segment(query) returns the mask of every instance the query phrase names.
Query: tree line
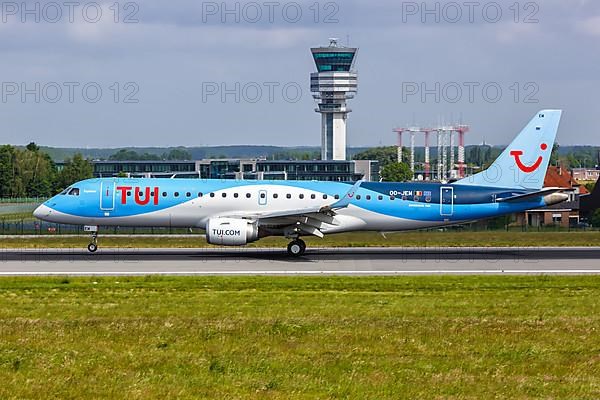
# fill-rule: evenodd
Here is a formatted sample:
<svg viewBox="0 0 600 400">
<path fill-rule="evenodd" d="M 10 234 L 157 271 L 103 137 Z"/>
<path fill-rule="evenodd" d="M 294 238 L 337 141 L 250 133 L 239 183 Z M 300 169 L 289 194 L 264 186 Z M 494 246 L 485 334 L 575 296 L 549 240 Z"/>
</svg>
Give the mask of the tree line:
<svg viewBox="0 0 600 400">
<path fill-rule="evenodd" d="M 49 197 L 58 193 L 76 181 L 93 177 L 93 166 L 89 161 L 83 158 L 81 154 L 76 154 L 71 158 L 67 159 L 60 170 L 48 154 L 40 150 L 39 146 L 32 142 L 22 149 L 11 145 L 0 145 L 0 198 L 32 197 Z"/>
<path fill-rule="evenodd" d="M 109 160 L 126 161 L 150 161 L 173 160 L 192 160 L 192 154 L 184 148 L 176 148 L 164 153 L 161 155 L 145 152 L 140 154 L 134 150 L 128 149 L 121 149 L 115 153 L 109 156 Z"/>
</svg>

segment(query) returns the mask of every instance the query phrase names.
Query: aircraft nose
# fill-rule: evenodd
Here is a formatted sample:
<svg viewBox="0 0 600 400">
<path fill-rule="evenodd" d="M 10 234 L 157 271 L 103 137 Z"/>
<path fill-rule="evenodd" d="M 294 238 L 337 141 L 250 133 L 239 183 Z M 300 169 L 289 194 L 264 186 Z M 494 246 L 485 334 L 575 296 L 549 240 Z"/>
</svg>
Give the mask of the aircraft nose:
<svg viewBox="0 0 600 400">
<path fill-rule="evenodd" d="M 39 219 L 45 220 L 44 219 L 49 216 L 52 211 L 52 209 L 43 204 L 34 209 L 33 216 Z"/>
</svg>

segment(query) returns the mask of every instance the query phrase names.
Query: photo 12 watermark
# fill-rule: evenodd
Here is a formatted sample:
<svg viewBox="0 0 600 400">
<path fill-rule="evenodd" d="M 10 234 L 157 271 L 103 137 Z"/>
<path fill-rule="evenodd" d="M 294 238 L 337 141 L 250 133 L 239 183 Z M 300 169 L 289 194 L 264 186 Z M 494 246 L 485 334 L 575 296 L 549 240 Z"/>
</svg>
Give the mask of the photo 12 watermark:
<svg viewBox="0 0 600 400">
<path fill-rule="evenodd" d="M 448 103 L 453 104 L 461 102 L 476 103 L 480 102 L 491 103 L 497 103 L 505 99 L 509 99 L 513 103 L 536 104 L 540 102 L 537 96 L 539 94 L 540 88 L 536 82 L 513 82 L 510 84 L 504 84 L 493 81 L 481 82 L 473 81 L 457 82 L 453 81 L 451 82 L 402 82 L 401 89 L 403 103 L 415 102 L 428 103 Z"/>
<path fill-rule="evenodd" d="M 93 104 L 105 101 L 122 104 L 135 104 L 140 102 L 138 97 L 140 90 L 139 85 L 135 82 L 130 81 L 125 83 L 113 82 L 106 84 L 91 81 L 85 82 L 67 81 L 69 82 L 22 82 L 6 81 L 0 83 L 1 97 L 2 104 L 19 103 L 48 103 L 52 104 L 59 103 L 75 103 L 80 102 Z"/>
<path fill-rule="evenodd" d="M 432 23 L 441 23 L 450 24 L 467 23 L 471 24 L 480 23 L 498 23 L 504 21 L 511 21 L 516 24 L 521 23 L 528 24 L 539 23 L 538 17 L 540 10 L 540 5 L 536 2 L 478 2 L 474 1 L 458 2 L 451 1 L 449 2 L 402 2 L 401 7 L 401 17 L 402 23 L 408 23 L 417 22 L 425 24 Z"/>
<path fill-rule="evenodd" d="M 138 15 L 140 8 L 139 3 L 135 2 L 112 2 L 108 3 L 90 2 L 76 2 L 72 1 L 64 2 L 23 2 L 5 1 L 0 3 L 0 21 L 3 23 L 46 23 L 50 24 L 65 23 L 76 23 L 80 22 L 91 23 L 98 23 L 102 21 L 110 21 L 116 23 L 139 23 Z"/>
<path fill-rule="evenodd" d="M 225 103 L 255 103 L 264 102 L 273 103 L 277 102 L 296 103 L 301 100 L 303 93 L 301 85 L 295 82 L 203 82 L 201 86 L 202 103 L 216 102 Z"/>
<path fill-rule="evenodd" d="M 245 24 L 256 24 L 260 23 L 267 24 L 288 23 L 292 24 L 301 23 L 319 23 L 332 24 L 339 23 L 339 15 L 340 7 L 339 3 L 330 1 L 326 2 L 301 3 L 292 1 L 288 2 L 277 2 L 273 1 L 263 2 L 216 2 L 210 1 L 201 3 L 202 23 Z"/>
</svg>

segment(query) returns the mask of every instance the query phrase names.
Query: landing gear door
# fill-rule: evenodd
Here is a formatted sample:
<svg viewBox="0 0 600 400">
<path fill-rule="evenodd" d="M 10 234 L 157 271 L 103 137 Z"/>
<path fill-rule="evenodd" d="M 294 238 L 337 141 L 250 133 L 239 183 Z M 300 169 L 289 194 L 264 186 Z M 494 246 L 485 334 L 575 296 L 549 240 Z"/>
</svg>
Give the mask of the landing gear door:
<svg viewBox="0 0 600 400">
<path fill-rule="evenodd" d="M 115 202 L 115 183 L 113 179 L 109 180 L 102 180 L 101 182 L 100 205 L 100 209 L 104 211 L 110 211 L 114 210 Z"/>
<path fill-rule="evenodd" d="M 449 217 L 453 215 L 454 197 L 453 187 L 440 187 L 440 212 L 441 216 Z"/>
</svg>

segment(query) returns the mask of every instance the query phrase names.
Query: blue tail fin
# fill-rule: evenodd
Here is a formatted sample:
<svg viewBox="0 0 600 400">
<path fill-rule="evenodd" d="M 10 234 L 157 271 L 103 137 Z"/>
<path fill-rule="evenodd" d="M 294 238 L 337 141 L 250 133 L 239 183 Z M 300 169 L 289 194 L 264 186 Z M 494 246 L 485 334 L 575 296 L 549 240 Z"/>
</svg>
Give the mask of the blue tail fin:
<svg viewBox="0 0 600 400">
<path fill-rule="evenodd" d="M 562 110 L 543 110 L 538 113 L 487 170 L 458 181 L 456 184 L 495 187 L 500 187 L 538 190 L 542 188 L 561 117 Z"/>
</svg>

